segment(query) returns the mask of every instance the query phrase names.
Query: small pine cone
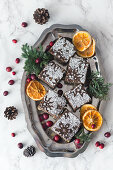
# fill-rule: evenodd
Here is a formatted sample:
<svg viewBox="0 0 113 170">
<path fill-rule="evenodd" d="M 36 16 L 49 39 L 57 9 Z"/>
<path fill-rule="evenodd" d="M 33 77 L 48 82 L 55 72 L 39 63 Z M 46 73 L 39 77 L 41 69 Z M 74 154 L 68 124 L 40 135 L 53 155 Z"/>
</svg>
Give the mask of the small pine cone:
<svg viewBox="0 0 113 170">
<path fill-rule="evenodd" d="M 47 23 L 49 18 L 50 18 L 48 10 L 43 8 L 40 8 L 36 9 L 36 10 L 33 15 L 35 22 L 42 25 L 46 23 L 46 21 Z"/>
<path fill-rule="evenodd" d="M 4 117 L 8 118 L 8 120 L 11 120 L 16 119 L 17 114 L 18 116 L 18 112 L 17 109 L 13 106 L 9 106 L 11 107 L 6 107 L 6 110 L 4 112 Z"/>
<path fill-rule="evenodd" d="M 36 150 L 34 146 L 33 145 L 28 147 L 23 151 L 23 155 L 26 157 L 30 157 L 33 156 L 36 152 Z"/>
</svg>

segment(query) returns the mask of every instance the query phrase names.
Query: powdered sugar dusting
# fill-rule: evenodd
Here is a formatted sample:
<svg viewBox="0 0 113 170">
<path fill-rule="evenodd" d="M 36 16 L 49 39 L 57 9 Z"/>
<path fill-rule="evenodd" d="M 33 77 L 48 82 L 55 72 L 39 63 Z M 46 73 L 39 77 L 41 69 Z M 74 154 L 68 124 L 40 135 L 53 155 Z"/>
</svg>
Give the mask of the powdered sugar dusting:
<svg viewBox="0 0 113 170">
<path fill-rule="evenodd" d="M 62 37 L 60 37 L 52 47 L 50 51 L 51 52 L 52 50 L 52 54 L 58 58 L 59 60 L 60 61 L 66 63 L 67 63 L 70 57 L 74 55 L 75 52 L 74 45 L 64 38 Z"/>
<path fill-rule="evenodd" d="M 68 110 L 66 109 L 63 114 L 61 118 L 58 120 L 57 121 L 52 127 L 51 129 L 56 133 L 62 137 L 62 138 L 68 142 L 71 140 L 71 139 L 76 133 L 77 132 L 80 125 L 80 120 L 73 114 Z"/>
<path fill-rule="evenodd" d="M 89 65 L 88 61 L 87 63 L 85 59 L 72 57 L 71 59 L 70 57 L 70 59 L 67 72 L 65 80 L 67 83 L 84 83 L 86 78 L 87 69 Z"/>
<path fill-rule="evenodd" d="M 63 96 L 61 97 L 58 96 L 58 94 L 51 90 L 48 91 L 48 92 L 40 103 L 39 105 L 41 109 L 56 117 L 57 116 L 62 112 L 66 104 L 66 101 L 64 97 Z"/>
<path fill-rule="evenodd" d="M 79 84 L 79 85 L 74 88 L 75 89 L 70 90 L 65 93 L 65 97 L 69 100 L 68 101 L 74 110 L 78 108 L 84 104 L 90 101 L 91 99 L 89 95 L 87 94 L 85 90 L 81 84 Z"/>
<path fill-rule="evenodd" d="M 53 88 L 60 80 L 61 78 L 62 80 L 63 75 L 65 72 L 65 70 L 60 66 L 52 61 L 52 62 L 49 63 L 42 71 L 39 75 L 38 77 L 42 79 L 43 80 L 48 83 L 48 85 L 52 86 Z"/>
</svg>

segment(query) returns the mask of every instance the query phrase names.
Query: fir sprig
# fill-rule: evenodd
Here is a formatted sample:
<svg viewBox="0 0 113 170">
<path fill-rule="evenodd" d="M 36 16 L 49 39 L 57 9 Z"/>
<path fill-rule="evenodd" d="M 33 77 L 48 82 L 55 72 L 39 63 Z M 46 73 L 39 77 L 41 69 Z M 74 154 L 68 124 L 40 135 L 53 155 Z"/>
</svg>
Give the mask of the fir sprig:
<svg viewBox="0 0 113 170">
<path fill-rule="evenodd" d="M 78 139 L 80 139 L 81 143 L 88 142 L 91 140 L 91 136 L 90 138 L 91 133 L 87 132 L 89 133 L 85 133 L 84 131 L 84 127 L 82 127 L 78 132 L 75 137 Z"/>
<path fill-rule="evenodd" d="M 90 95 L 96 97 L 94 98 L 99 98 L 101 100 L 106 100 L 108 95 L 109 89 L 112 84 L 110 83 L 105 83 L 105 81 L 103 77 L 101 76 L 99 72 L 92 72 L 90 78 L 88 90 Z"/>
<path fill-rule="evenodd" d="M 49 63 L 50 60 L 52 60 L 52 55 L 48 53 L 43 51 L 43 48 L 40 44 L 39 49 L 38 51 L 37 49 L 32 47 L 32 46 L 30 47 L 26 42 L 26 44 L 22 46 L 22 57 L 26 59 L 24 69 L 27 73 L 27 74 L 31 74 L 32 73 L 36 74 L 37 77 L 38 75 L 44 67 L 45 65 Z M 35 63 L 35 61 L 38 57 L 40 59 L 40 63 L 39 64 Z"/>
</svg>

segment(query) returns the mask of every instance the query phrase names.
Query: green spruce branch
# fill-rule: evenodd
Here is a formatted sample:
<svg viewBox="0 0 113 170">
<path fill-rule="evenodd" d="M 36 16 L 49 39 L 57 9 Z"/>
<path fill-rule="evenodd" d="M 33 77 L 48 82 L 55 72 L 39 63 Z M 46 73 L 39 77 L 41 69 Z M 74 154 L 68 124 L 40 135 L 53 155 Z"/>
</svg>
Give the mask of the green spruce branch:
<svg viewBox="0 0 113 170">
<path fill-rule="evenodd" d="M 43 51 L 43 48 L 40 44 L 39 49 L 38 51 L 37 49 L 32 47 L 33 46 L 29 46 L 26 42 L 26 44 L 22 46 L 22 57 L 25 58 L 25 63 L 24 70 L 28 73 L 26 74 L 30 74 L 32 73 L 36 74 L 37 77 L 38 75 L 47 63 L 48 64 L 52 59 L 52 55 L 48 53 Z M 35 61 L 38 57 L 40 61 L 39 64 L 35 63 Z"/>
</svg>

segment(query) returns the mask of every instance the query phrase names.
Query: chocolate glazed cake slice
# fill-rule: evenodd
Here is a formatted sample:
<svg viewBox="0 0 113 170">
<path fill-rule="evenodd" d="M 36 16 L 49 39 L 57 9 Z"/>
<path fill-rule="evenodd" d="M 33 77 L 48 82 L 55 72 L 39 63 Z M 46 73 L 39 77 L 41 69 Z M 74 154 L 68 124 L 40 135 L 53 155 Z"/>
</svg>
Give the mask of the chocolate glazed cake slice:
<svg viewBox="0 0 113 170">
<path fill-rule="evenodd" d="M 90 96 L 89 96 L 84 87 L 82 84 L 80 84 L 78 85 L 72 89 L 64 93 L 64 95 L 70 105 L 75 112 L 76 110 L 77 109 L 81 107 L 81 106 L 85 104 L 90 102 L 91 100 Z"/>
<path fill-rule="evenodd" d="M 88 71 L 89 64 L 86 60 L 86 59 L 79 58 L 76 56 L 72 57 L 71 56 L 67 69 L 67 74 L 66 72 L 65 82 L 69 84 L 77 84 L 81 83 L 84 84 L 86 79 L 87 69 Z"/>
<path fill-rule="evenodd" d="M 80 120 L 72 113 L 67 109 L 66 108 L 62 115 L 55 123 L 51 128 L 52 132 L 53 131 L 60 136 L 62 137 L 60 138 L 63 138 L 66 142 L 70 142 L 70 141 L 72 138 L 77 132 L 79 128 L 80 124 Z"/>
<path fill-rule="evenodd" d="M 45 67 L 38 76 L 39 80 L 40 79 L 47 84 L 52 88 L 56 88 L 55 87 L 59 81 L 63 78 L 65 71 L 61 66 L 57 64 L 53 61 L 52 61 L 47 65 Z"/>
<path fill-rule="evenodd" d="M 64 37 L 60 37 L 51 48 L 49 51 L 60 63 L 66 64 L 69 60 L 69 58 L 73 56 L 75 53 L 75 48 L 73 44 L 65 38 Z"/>
<path fill-rule="evenodd" d="M 39 105 L 38 104 L 38 109 L 48 113 L 49 114 L 54 118 L 55 118 L 55 119 L 59 117 L 59 116 L 63 111 L 66 104 L 66 100 L 63 96 L 59 97 L 57 93 L 51 90 L 48 91 L 48 92 L 41 101 Z"/>
</svg>

